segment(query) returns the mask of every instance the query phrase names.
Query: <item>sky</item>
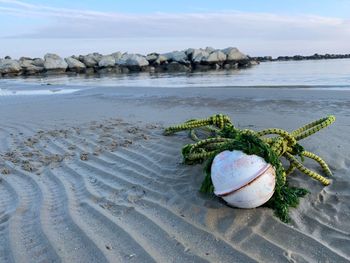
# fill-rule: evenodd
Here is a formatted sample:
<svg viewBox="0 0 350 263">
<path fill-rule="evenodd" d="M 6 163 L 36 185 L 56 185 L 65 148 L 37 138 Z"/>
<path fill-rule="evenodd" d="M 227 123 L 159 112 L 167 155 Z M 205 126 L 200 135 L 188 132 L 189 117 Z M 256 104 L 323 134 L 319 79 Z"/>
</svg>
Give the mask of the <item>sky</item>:
<svg viewBox="0 0 350 263">
<path fill-rule="evenodd" d="M 156 0 L 78 0 L 74 1 L 62 0 L 45 1 L 41 0 L 0 0 L 0 57 L 7 55 L 17 58 L 21 56 L 42 56 L 49 51 L 65 56 L 98 52 L 106 54 L 118 51 L 146 54 L 152 52 L 163 52 L 186 49 L 190 47 L 197 48 L 211 46 L 215 48 L 236 47 L 245 53 L 254 56 L 272 55 L 272 56 L 301 54 L 306 55 L 317 53 L 350 53 L 350 0 L 192 0 L 178 0 L 174 1 Z"/>
</svg>

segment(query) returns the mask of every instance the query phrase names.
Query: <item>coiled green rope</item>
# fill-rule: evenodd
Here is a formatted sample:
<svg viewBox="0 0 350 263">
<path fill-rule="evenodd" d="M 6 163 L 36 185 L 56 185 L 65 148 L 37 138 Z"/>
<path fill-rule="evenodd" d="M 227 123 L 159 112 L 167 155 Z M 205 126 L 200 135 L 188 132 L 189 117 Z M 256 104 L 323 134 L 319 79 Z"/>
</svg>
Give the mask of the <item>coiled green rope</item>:
<svg viewBox="0 0 350 263">
<path fill-rule="evenodd" d="M 205 168 L 206 172 L 206 176 L 200 189 L 204 193 L 213 193 L 214 189 L 211 179 L 210 172 L 211 165 L 214 158 L 217 154 L 225 150 L 240 150 L 247 154 L 254 154 L 266 159 L 264 160 L 274 166 L 276 173 L 276 185 L 274 194 L 267 204 L 267 206 L 273 208 L 277 216 L 284 222 L 290 222 L 289 211 L 289 207 L 295 207 L 299 204 L 299 199 L 309 192 L 305 189 L 289 186 L 285 178 L 296 169 L 326 185 L 331 184 L 328 179 L 313 171 L 305 167 L 302 162 L 305 157 L 315 160 L 321 167 L 326 176 L 331 176 L 332 174 L 326 162 L 320 157 L 313 153 L 304 150 L 298 141 L 305 138 L 330 125 L 335 121 L 335 116 L 330 116 L 317 120 L 298 129 L 290 133 L 282 129 L 272 128 L 256 132 L 247 128 L 243 130 L 235 128 L 229 117 L 225 115 L 219 114 L 205 119 L 191 120 L 179 125 L 168 127 L 164 132 L 165 135 L 170 135 L 177 132 L 189 129 L 191 138 L 197 142 L 185 145 L 182 150 L 184 162 L 188 164 L 200 163 L 207 161 Z M 200 140 L 196 132 L 199 129 L 210 133 L 206 139 Z M 279 158 L 283 157 L 290 162 L 289 168 L 285 170 Z M 267 135 L 278 135 L 274 137 L 264 137 Z M 297 156 L 302 160 L 300 161 Z"/>
</svg>

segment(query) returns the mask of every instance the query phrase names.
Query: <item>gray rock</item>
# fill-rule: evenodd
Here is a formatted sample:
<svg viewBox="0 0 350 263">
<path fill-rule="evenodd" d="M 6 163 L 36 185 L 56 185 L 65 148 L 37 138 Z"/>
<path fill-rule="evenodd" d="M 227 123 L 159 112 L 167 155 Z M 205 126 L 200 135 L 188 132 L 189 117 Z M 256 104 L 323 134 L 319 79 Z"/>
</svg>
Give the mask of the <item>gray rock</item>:
<svg viewBox="0 0 350 263">
<path fill-rule="evenodd" d="M 119 52 L 115 52 L 110 55 L 110 56 L 114 57 L 115 61 L 121 58 L 122 57 L 122 53 L 118 51 Z"/>
<path fill-rule="evenodd" d="M 140 55 L 134 54 L 123 54 L 123 56 L 116 62 L 118 65 L 129 66 L 134 66 L 141 67 L 148 66 L 149 64 L 149 63 L 145 57 Z"/>
<path fill-rule="evenodd" d="M 19 62 L 21 61 L 28 60 L 34 60 L 30 57 L 20 57 Z"/>
<path fill-rule="evenodd" d="M 4 59 L 0 60 L 0 74 L 18 75 L 21 73 L 22 69 L 18 61 L 10 59 Z"/>
<path fill-rule="evenodd" d="M 47 72 L 50 72 L 61 73 L 65 72 L 68 66 L 68 65 L 62 58 L 55 54 L 54 54 L 49 53 L 44 56 L 44 67 Z"/>
<path fill-rule="evenodd" d="M 159 65 L 163 64 L 167 62 L 167 58 L 165 56 L 161 55 L 159 55 L 155 62 L 154 63 L 154 64 Z"/>
<path fill-rule="evenodd" d="M 35 66 L 40 67 L 44 67 L 44 60 L 41 58 L 34 58 L 32 64 Z"/>
<path fill-rule="evenodd" d="M 191 54 L 192 56 L 192 62 L 196 63 L 200 63 L 204 61 L 208 61 L 207 60 L 210 54 L 206 51 L 199 49 L 197 50 L 193 50 L 195 51 Z"/>
<path fill-rule="evenodd" d="M 31 75 L 43 72 L 44 71 L 44 67 L 42 63 L 42 66 L 36 66 L 33 59 L 29 58 L 22 57 L 21 59 L 20 57 L 19 63 L 22 68 L 24 74 L 27 75 Z"/>
<path fill-rule="evenodd" d="M 116 59 L 116 64 L 119 65 L 123 66 L 126 65 L 126 61 L 131 55 L 127 53 L 124 53 L 117 61 Z"/>
<path fill-rule="evenodd" d="M 145 57 L 137 55 L 132 55 L 134 56 L 129 57 L 126 62 L 126 65 L 131 66 L 137 66 L 141 67 L 148 66 L 149 64 L 149 63 L 146 59 Z"/>
<path fill-rule="evenodd" d="M 99 62 L 102 58 L 103 56 L 101 54 L 97 53 L 93 53 L 85 56 L 79 56 L 79 60 L 84 63 L 86 67 L 93 67 L 97 66 Z"/>
<path fill-rule="evenodd" d="M 97 52 L 96 52 L 92 53 L 92 54 L 97 61 L 98 63 L 99 61 L 103 56 L 103 55 Z"/>
<path fill-rule="evenodd" d="M 221 50 L 223 53 L 227 55 L 227 61 L 234 61 L 247 60 L 248 58 L 245 54 L 241 53 L 238 49 L 233 47 L 231 47 Z"/>
<path fill-rule="evenodd" d="M 114 67 L 102 67 L 97 70 L 98 73 L 101 74 L 106 74 L 117 73 L 121 73 L 121 68 L 118 66 L 114 65 Z"/>
<path fill-rule="evenodd" d="M 185 52 L 188 58 L 188 59 L 192 61 L 194 58 L 195 57 L 200 53 L 204 51 L 201 49 L 196 49 L 190 48 L 185 51 Z"/>
<path fill-rule="evenodd" d="M 103 56 L 100 61 L 99 60 L 98 66 L 102 68 L 113 67 L 116 65 L 116 60 L 114 56 L 110 55 L 106 56 Z"/>
<path fill-rule="evenodd" d="M 158 59 L 159 55 L 158 53 L 151 53 L 147 55 L 146 58 L 149 62 L 149 63 L 153 63 L 154 62 Z"/>
<path fill-rule="evenodd" d="M 170 64 L 165 65 L 164 69 L 170 72 L 183 72 L 188 71 L 191 69 L 185 65 L 178 62 L 172 61 L 174 62 L 168 63 Z"/>
<path fill-rule="evenodd" d="M 188 48 L 187 53 L 190 59 L 191 59 L 193 63 L 202 63 L 207 64 L 207 63 L 211 64 L 216 63 L 220 63 L 225 61 L 227 57 L 222 51 L 218 50 L 214 50 L 213 48 L 208 47 L 205 50 L 201 49 L 189 49 Z"/>
<path fill-rule="evenodd" d="M 161 55 L 163 56 L 170 62 L 176 62 L 186 64 L 189 62 L 188 59 L 187 54 L 183 51 L 175 51 L 171 52 L 163 54 Z"/>
<path fill-rule="evenodd" d="M 76 72 L 84 72 L 86 70 L 86 66 L 82 62 L 75 58 L 71 57 L 68 57 L 64 59 L 68 65 L 68 69 L 71 71 Z"/>
<path fill-rule="evenodd" d="M 192 54 L 196 49 L 190 48 L 188 48 L 188 49 L 184 51 L 186 55 L 190 58 L 190 57 Z"/>
<path fill-rule="evenodd" d="M 226 61 L 227 55 L 220 51 L 212 51 L 214 52 L 210 53 L 208 57 L 204 58 L 203 58 L 202 62 L 206 62 L 207 63 L 212 64 L 220 62 L 222 62 Z"/>
<path fill-rule="evenodd" d="M 206 47 L 205 50 L 206 52 L 211 53 L 215 51 L 216 50 L 212 47 Z"/>
<path fill-rule="evenodd" d="M 98 60 L 94 60 L 96 59 L 92 56 L 86 55 L 88 56 L 83 56 L 83 59 L 82 57 L 81 62 L 85 64 L 86 67 L 92 67 L 96 66 L 98 62 L 96 61 Z"/>
</svg>

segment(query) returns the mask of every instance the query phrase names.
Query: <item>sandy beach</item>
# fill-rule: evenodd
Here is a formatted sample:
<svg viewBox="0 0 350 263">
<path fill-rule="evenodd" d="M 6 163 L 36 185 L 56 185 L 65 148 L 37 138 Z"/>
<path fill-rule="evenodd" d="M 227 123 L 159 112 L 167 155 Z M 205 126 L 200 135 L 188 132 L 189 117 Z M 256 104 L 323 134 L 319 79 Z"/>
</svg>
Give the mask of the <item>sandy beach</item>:
<svg viewBox="0 0 350 263">
<path fill-rule="evenodd" d="M 172 88 L 90 87 L 68 94 L 59 94 L 60 90 L 77 89 L 77 86 L 57 85 L 44 86 L 31 83 L 32 90 L 48 89 L 53 95 L 17 96 L 0 96 L 0 262 L 348 262 L 350 257 L 350 204 L 349 156 L 350 110 L 350 90 L 333 90 L 300 88 L 296 89 L 282 88 Z M 324 157 L 334 174 L 331 185 L 324 187 L 318 182 L 298 172 L 289 176 L 290 184 L 309 188 L 311 193 L 302 200 L 299 207 L 291 210 L 292 223 L 285 224 L 275 217 L 272 210 L 264 207 L 250 210 L 230 208 L 217 198 L 198 193 L 204 175 L 201 165 L 191 166 L 182 164 L 181 147 L 190 141 L 185 132 L 168 137 L 161 135 L 166 126 L 195 118 L 207 117 L 217 113 L 228 114 L 237 127 L 257 130 L 273 127 L 291 130 L 332 113 L 337 117 L 336 123 L 301 142 L 305 148 Z M 318 165 L 306 160 L 306 166 L 319 171 Z M 22 83 L 8 84 L 21 88 Z"/>
</svg>

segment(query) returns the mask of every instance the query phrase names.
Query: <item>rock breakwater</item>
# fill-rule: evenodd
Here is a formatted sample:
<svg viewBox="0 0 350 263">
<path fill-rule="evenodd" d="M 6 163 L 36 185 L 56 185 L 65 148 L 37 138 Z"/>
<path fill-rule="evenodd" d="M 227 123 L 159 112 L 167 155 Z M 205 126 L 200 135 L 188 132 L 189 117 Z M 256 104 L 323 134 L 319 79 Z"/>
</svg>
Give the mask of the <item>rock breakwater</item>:
<svg viewBox="0 0 350 263">
<path fill-rule="evenodd" d="M 231 47 L 223 49 L 216 49 L 209 47 L 203 49 L 194 49 L 190 48 L 182 51 L 175 51 L 161 54 L 157 53 L 151 53 L 147 55 L 133 54 L 117 52 L 107 55 L 96 53 L 86 55 L 72 56 L 66 58 L 62 58 L 55 54 L 48 53 L 42 58 L 36 58 L 22 57 L 18 60 L 12 59 L 8 56 L 0 60 L 0 77 L 4 77 L 36 75 L 65 74 L 75 74 L 79 73 L 92 74 L 124 73 L 135 72 L 183 72 L 226 69 L 235 69 L 248 67 L 257 64 L 257 61 L 242 53 L 237 48 Z"/>
</svg>

